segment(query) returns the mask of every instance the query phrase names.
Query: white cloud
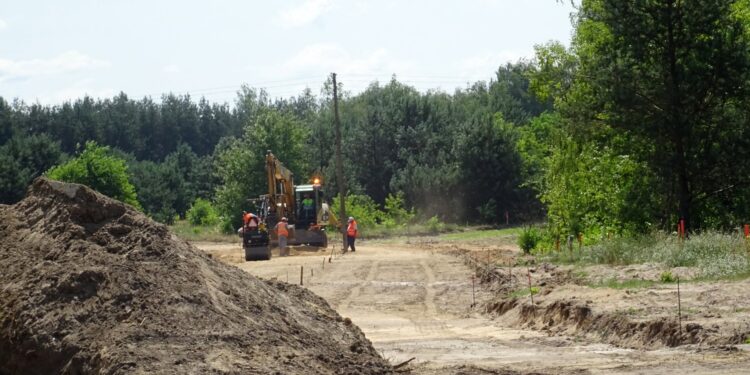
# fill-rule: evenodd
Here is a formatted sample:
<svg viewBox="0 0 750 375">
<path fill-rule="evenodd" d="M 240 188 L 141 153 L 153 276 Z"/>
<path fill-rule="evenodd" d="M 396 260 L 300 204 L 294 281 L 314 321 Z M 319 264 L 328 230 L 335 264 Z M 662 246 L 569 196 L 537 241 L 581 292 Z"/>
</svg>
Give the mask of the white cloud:
<svg viewBox="0 0 750 375">
<path fill-rule="evenodd" d="M 416 66 L 413 62 L 400 59 L 384 48 L 378 48 L 365 50 L 351 51 L 335 43 L 319 43 L 306 46 L 286 58 L 282 63 L 275 65 L 253 65 L 245 67 L 255 77 L 275 77 L 275 81 L 261 82 L 247 82 L 252 86 L 266 89 L 273 96 L 290 96 L 299 94 L 306 88 L 312 88 L 315 92 L 332 72 L 337 73 L 347 92 L 358 92 L 364 89 L 373 81 L 388 82 L 394 74 L 398 76 L 411 74 L 416 71 Z"/>
<path fill-rule="evenodd" d="M 173 74 L 180 73 L 181 71 L 181 67 L 175 64 L 170 64 L 165 66 L 162 69 L 163 72 L 167 74 Z"/>
<path fill-rule="evenodd" d="M 494 53 L 485 53 L 465 58 L 459 61 L 458 68 L 461 77 L 465 78 L 472 81 L 477 80 L 486 80 L 494 75 L 494 74 L 500 66 L 510 62 L 511 63 L 517 62 L 521 59 L 528 59 L 534 56 L 533 49 L 521 51 L 507 50 Z"/>
<path fill-rule="evenodd" d="M 398 74 L 410 69 L 414 64 L 398 60 L 390 55 L 384 47 L 365 52 L 358 57 L 337 44 L 329 43 L 321 43 L 306 46 L 283 64 L 283 70 L 301 73 L 323 73 L 336 72 L 342 75 L 361 75 Z"/>
<path fill-rule="evenodd" d="M 57 56 L 47 59 L 15 60 L 0 58 L 0 82 L 15 79 L 21 79 L 60 74 L 76 71 L 107 67 L 112 65 L 107 61 L 96 59 L 74 50 L 63 53 Z"/>
<path fill-rule="evenodd" d="M 84 79 L 75 82 L 61 89 L 54 91 L 43 92 L 34 99 L 42 104 L 54 105 L 62 103 L 66 101 L 73 101 L 88 96 L 97 99 L 111 98 L 119 92 L 112 88 L 96 88 L 92 79 Z"/>
<path fill-rule="evenodd" d="M 289 28 L 299 27 L 307 25 L 311 23 L 320 16 L 329 10 L 332 2 L 331 0 L 305 0 L 296 6 L 284 9 L 280 12 L 278 17 L 282 25 L 283 26 Z"/>
<path fill-rule="evenodd" d="M 0 18 L 0 31 L 7 29 L 8 25 L 7 22 Z"/>
</svg>

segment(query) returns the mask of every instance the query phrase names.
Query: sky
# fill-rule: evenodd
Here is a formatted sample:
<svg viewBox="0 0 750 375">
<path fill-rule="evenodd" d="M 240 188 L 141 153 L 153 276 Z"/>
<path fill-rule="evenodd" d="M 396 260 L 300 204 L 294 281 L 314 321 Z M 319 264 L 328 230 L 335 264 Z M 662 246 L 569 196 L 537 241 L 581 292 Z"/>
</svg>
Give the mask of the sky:
<svg viewBox="0 0 750 375">
<path fill-rule="evenodd" d="M 163 93 L 188 94 L 195 98 L 204 97 L 210 101 L 232 103 L 241 84 L 266 89 L 272 97 L 294 97 L 308 86 L 316 95 L 331 72 L 336 72 L 346 91 L 357 94 L 374 81 L 387 82 L 392 76 L 421 90 L 437 89 L 450 92 L 471 82 L 491 79 L 499 66 L 533 56 L 534 46 L 554 39 L 568 45 L 572 30 L 569 14 L 573 11 L 569 1 L 539 0 L 281 0 L 274 1 L 112 0 L 21 1 L 0 0 L 0 95 L 7 100 L 19 99 L 53 105 L 87 95 L 99 98 L 111 97 L 122 91 L 134 98 L 150 96 L 157 100 Z"/>
</svg>

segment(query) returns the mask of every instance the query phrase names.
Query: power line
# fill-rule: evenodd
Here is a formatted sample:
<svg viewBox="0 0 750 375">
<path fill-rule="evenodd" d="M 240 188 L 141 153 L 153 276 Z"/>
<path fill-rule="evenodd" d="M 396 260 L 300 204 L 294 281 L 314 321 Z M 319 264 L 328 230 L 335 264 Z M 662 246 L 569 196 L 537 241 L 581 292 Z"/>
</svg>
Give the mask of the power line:
<svg viewBox="0 0 750 375">
<path fill-rule="evenodd" d="M 246 82 L 236 85 L 219 86 L 210 88 L 179 90 L 135 96 L 133 97 L 152 97 L 170 94 L 183 94 L 192 96 L 209 97 L 240 92 L 243 86 L 269 91 L 270 97 L 286 97 L 300 95 L 304 89 L 310 89 L 314 92 L 314 87 L 322 88 L 325 79 L 317 76 L 250 82 Z M 417 86 L 421 90 L 440 89 L 444 87 L 449 88 L 456 88 L 482 80 L 473 80 L 467 77 L 436 76 L 422 75 L 398 75 L 385 73 L 381 74 L 371 73 L 373 74 L 347 74 L 343 84 L 346 91 L 353 92 L 364 91 L 374 83 L 387 83 L 394 75 L 398 82 Z M 423 87 L 428 84 L 433 87 Z M 275 90 L 277 89 L 288 89 L 286 90 Z"/>
</svg>

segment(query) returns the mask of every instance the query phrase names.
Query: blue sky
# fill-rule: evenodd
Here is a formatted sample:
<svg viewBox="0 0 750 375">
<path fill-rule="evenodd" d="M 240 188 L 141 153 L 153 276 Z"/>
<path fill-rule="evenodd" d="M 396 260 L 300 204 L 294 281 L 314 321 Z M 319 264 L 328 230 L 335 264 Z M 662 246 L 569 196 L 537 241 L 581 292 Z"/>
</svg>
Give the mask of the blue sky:
<svg viewBox="0 0 750 375">
<path fill-rule="evenodd" d="M 421 90 L 440 89 L 450 92 L 473 81 L 490 79 L 499 65 L 533 55 L 533 46 L 551 40 L 567 43 L 571 36 L 570 3 L 551 0 L 467 0 L 459 1 L 393 0 L 177 1 L 111 0 L 19 1 L 3 0 L 0 10 L 0 96 L 47 104 L 56 104 L 88 94 L 97 97 L 109 97 L 121 91 L 138 98 L 148 95 L 156 98 L 167 92 L 204 96 L 211 101 L 232 102 L 241 83 L 265 88 L 274 96 L 292 96 L 309 86 L 316 94 L 329 72 L 337 72 L 347 91 L 358 92 L 374 80 L 387 81 L 393 75 Z"/>
</svg>

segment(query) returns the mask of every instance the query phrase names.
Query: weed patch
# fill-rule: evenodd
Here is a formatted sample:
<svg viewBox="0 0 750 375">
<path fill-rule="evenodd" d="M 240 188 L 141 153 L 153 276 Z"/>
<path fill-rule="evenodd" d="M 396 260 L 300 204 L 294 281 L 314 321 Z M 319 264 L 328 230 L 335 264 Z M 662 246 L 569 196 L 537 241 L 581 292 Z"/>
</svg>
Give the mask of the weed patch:
<svg viewBox="0 0 750 375">
<path fill-rule="evenodd" d="M 513 227 L 515 228 L 510 228 L 487 230 L 473 230 L 449 234 L 441 235 L 441 239 L 449 240 L 462 241 L 481 240 L 495 238 L 509 238 L 517 236 L 521 233 L 523 229 L 519 227 Z"/>
<path fill-rule="evenodd" d="M 684 241 L 671 234 L 659 233 L 607 240 L 594 245 L 584 247 L 582 250 L 564 251 L 546 254 L 545 260 L 556 263 L 569 264 L 601 264 L 618 265 L 641 264 L 647 263 L 660 264 L 668 268 L 681 267 L 694 267 L 700 269 L 700 277 L 706 279 L 746 278 L 750 275 L 750 253 L 746 248 L 745 240 L 736 234 L 713 232 L 696 233 Z M 667 279 L 662 282 L 674 282 L 675 276 L 666 273 L 661 276 Z"/>
<path fill-rule="evenodd" d="M 539 287 L 531 287 L 530 289 L 528 288 L 522 288 L 512 292 L 508 294 L 509 299 L 510 298 L 518 298 L 526 296 L 530 295 L 528 294 L 534 295 L 538 294 L 540 290 Z"/>
<path fill-rule="evenodd" d="M 170 226 L 170 230 L 178 237 L 184 240 L 196 242 L 239 242 L 239 236 L 227 234 L 221 230 L 220 225 L 192 225 L 186 220 L 179 220 Z"/>
<path fill-rule="evenodd" d="M 648 280 L 637 279 L 633 279 L 625 280 L 621 281 L 615 278 L 612 278 L 607 280 L 598 282 L 600 283 L 589 284 L 589 287 L 596 288 L 626 289 L 636 289 L 650 287 L 658 283 L 656 281 Z"/>
</svg>

